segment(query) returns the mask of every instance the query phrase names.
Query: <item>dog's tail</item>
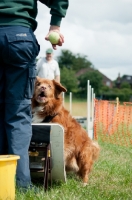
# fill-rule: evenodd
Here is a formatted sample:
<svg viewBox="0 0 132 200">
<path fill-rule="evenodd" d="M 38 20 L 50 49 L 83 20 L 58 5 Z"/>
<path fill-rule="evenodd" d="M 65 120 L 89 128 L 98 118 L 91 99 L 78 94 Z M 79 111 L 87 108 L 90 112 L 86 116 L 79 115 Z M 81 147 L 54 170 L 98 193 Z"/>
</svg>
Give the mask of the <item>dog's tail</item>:
<svg viewBox="0 0 132 200">
<path fill-rule="evenodd" d="M 93 142 L 93 160 L 97 160 L 99 156 L 100 151 L 100 147 L 98 143 L 94 141 Z"/>
</svg>

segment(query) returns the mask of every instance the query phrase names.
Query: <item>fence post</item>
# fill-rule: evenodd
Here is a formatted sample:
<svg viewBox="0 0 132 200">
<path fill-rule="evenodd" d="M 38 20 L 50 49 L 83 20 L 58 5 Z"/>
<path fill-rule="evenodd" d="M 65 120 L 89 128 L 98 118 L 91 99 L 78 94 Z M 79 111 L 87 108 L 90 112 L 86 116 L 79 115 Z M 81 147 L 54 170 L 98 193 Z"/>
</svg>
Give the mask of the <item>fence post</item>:
<svg viewBox="0 0 132 200">
<path fill-rule="evenodd" d="M 119 110 L 119 97 L 116 97 L 117 109 L 117 114 Z"/>
<path fill-rule="evenodd" d="M 87 82 L 87 131 L 90 138 L 93 139 L 93 130 L 94 116 L 94 100 L 95 94 L 94 96 L 93 88 L 91 88 L 89 79 Z"/>
<path fill-rule="evenodd" d="M 89 103 L 90 99 L 90 95 L 89 92 L 90 94 L 89 89 L 89 79 L 87 82 L 87 133 L 89 130 L 89 117 L 90 111 L 89 113 L 90 109 L 90 104 Z"/>
</svg>

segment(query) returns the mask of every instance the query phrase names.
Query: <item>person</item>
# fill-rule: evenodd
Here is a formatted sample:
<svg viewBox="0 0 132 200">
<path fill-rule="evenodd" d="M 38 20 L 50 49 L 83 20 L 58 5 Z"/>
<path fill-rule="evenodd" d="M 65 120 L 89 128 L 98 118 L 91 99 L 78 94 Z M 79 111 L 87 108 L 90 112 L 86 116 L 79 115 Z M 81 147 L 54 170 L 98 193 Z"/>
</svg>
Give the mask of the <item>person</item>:
<svg viewBox="0 0 132 200">
<path fill-rule="evenodd" d="M 53 49 L 50 48 L 46 50 L 46 57 L 44 57 L 38 60 L 37 65 L 37 76 L 41 77 L 42 78 L 46 78 L 51 80 L 53 79 L 59 82 L 60 82 L 60 71 L 59 66 L 56 60 L 54 59 L 53 58 Z"/>
<path fill-rule="evenodd" d="M 34 33 L 37 27 L 37 23 L 36 19 L 37 13 L 37 0 L 20 0 L 22 1 L 10 0 L 11 1 L 0 0 L 0 68 L 0 155 L 6 154 L 6 146 L 8 150 L 8 154 L 15 154 L 20 156 L 20 159 L 18 160 L 16 174 L 16 185 L 20 188 L 29 188 L 31 185 L 31 180 L 29 166 L 29 161 L 28 150 L 32 134 L 31 118 L 31 100 L 34 88 L 34 83 L 36 75 L 36 58 L 39 53 L 39 45 L 35 36 Z M 57 46 L 61 46 L 64 42 L 64 37 L 61 33 L 60 28 L 61 20 L 65 17 L 68 7 L 68 0 L 38 0 L 50 8 L 51 20 L 49 24 L 49 29 L 45 39 L 49 41 L 49 35 L 52 30 L 58 32 L 60 37 L 57 45 L 52 45 L 53 49 L 57 49 Z M 7 137 L 7 147 L 5 143 Z"/>
</svg>

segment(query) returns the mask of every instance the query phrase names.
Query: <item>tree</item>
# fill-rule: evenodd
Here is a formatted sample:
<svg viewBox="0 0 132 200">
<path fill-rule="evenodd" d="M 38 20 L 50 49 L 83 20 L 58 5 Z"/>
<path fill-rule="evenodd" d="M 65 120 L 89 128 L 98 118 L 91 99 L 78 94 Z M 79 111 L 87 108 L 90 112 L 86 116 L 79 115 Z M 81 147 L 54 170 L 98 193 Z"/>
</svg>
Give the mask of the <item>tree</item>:
<svg viewBox="0 0 132 200">
<path fill-rule="evenodd" d="M 78 78 L 79 82 L 79 87 L 81 91 L 81 93 L 83 92 L 86 96 L 87 90 L 87 80 L 90 80 L 90 84 L 92 88 L 93 88 L 96 95 L 99 95 L 102 87 L 103 85 L 103 81 L 102 83 L 103 78 L 101 74 L 100 74 L 98 70 L 91 70 L 93 71 L 89 71 L 84 74 L 79 76 Z"/>
<path fill-rule="evenodd" d="M 78 81 L 75 75 L 75 73 L 72 69 L 68 69 L 64 67 L 61 69 L 61 82 L 63 86 L 65 86 L 68 92 L 72 92 L 76 93 L 78 89 L 77 85 L 77 81 Z"/>
<path fill-rule="evenodd" d="M 85 56 L 78 54 L 74 55 L 71 51 L 67 50 L 62 50 L 61 53 L 61 55 L 57 57 L 60 68 L 66 67 L 67 69 L 71 69 L 75 71 L 76 72 L 83 68 L 87 68 L 92 67 L 92 63 L 87 59 L 87 56 Z"/>
<path fill-rule="evenodd" d="M 124 89 L 125 88 L 130 89 L 131 87 L 129 83 L 127 82 L 123 82 L 122 84 L 121 82 L 121 87 L 119 88 Z"/>
<path fill-rule="evenodd" d="M 73 59 L 74 61 L 75 57 L 72 53 L 71 51 L 67 50 L 62 50 L 61 53 L 61 55 L 57 57 L 58 62 L 61 69 L 64 67 L 66 67 L 68 69 L 72 69 L 73 63 Z"/>
</svg>

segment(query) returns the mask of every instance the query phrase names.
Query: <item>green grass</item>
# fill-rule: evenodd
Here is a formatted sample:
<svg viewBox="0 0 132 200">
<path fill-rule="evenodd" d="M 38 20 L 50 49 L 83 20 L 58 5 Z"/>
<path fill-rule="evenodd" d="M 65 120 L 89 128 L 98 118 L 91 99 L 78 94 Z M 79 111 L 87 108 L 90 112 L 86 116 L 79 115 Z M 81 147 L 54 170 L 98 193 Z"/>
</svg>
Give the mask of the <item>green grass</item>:
<svg viewBox="0 0 132 200">
<path fill-rule="evenodd" d="M 101 151 L 100 156 L 98 160 L 94 165 L 93 170 L 90 175 L 89 179 L 89 183 L 86 187 L 82 187 L 81 180 L 77 179 L 75 175 L 67 175 L 67 183 L 63 183 L 55 182 L 53 183 L 51 188 L 45 193 L 40 183 L 36 183 L 39 190 L 38 194 L 33 192 L 34 191 L 29 191 L 25 194 L 18 191 L 16 191 L 16 200 L 73 200 L 132 200 L 132 149 L 130 148 L 123 147 L 112 144 L 102 143 L 100 141 Z"/>
<path fill-rule="evenodd" d="M 99 137 L 99 143 L 101 147 L 101 151 L 100 156 L 98 160 L 95 164 L 89 178 L 89 183 L 86 187 L 82 187 L 81 180 L 77 179 L 75 175 L 67 175 L 67 183 L 53 182 L 52 187 L 45 193 L 43 190 L 42 183 L 43 185 L 42 179 L 40 182 L 36 182 L 36 185 L 39 190 L 38 194 L 31 191 L 26 192 L 28 193 L 22 193 L 16 190 L 16 200 L 132 200 L 132 148 L 119 145 L 111 144 L 110 145 L 111 139 L 113 142 L 115 136 L 112 134 L 110 140 L 107 140 L 107 143 L 102 141 L 101 134 Z M 87 107 L 87 103 L 84 101 L 75 101 L 74 99 L 74 103 L 72 109 L 72 116 L 86 116 Z M 69 103 L 66 99 L 65 103 L 65 107 L 69 110 Z M 122 138 L 124 137 L 119 137 Z"/>
<path fill-rule="evenodd" d="M 115 144 L 123 146 L 130 147 L 132 146 L 132 125 L 130 124 L 125 123 L 121 123 L 117 126 L 112 124 L 111 129 L 107 127 L 107 129 L 105 124 L 101 122 L 97 122 L 96 125 L 96 129 L 98 140 L 101 140 L 106 142 Z"/>
<path fill-rule="evenodd" d="M 87 97 L 85 98 L 79 98 L 74 96 L 74 94 L 72 94 L 72 101 L 73 103 L 76 102 L 74 103 L 78 102 L 76 103 L 81 102 L 87 102 Z M 70 95 L 67 96 L 66 95 L 64 101 L 68 103 L 70 102 Z"/>
<path fill-rule="evenodd" d="M 87 115 L 87 102 L 83 101 L 81 102 L 76 102 L 72 103 L 72 113 L 71 111 L 72 116 L 79 116 L 86 117 Z M 69 102 L 65 102 L 64 105 L 65 108 L 70 111 L 70 103 Z"/>
</svg>

